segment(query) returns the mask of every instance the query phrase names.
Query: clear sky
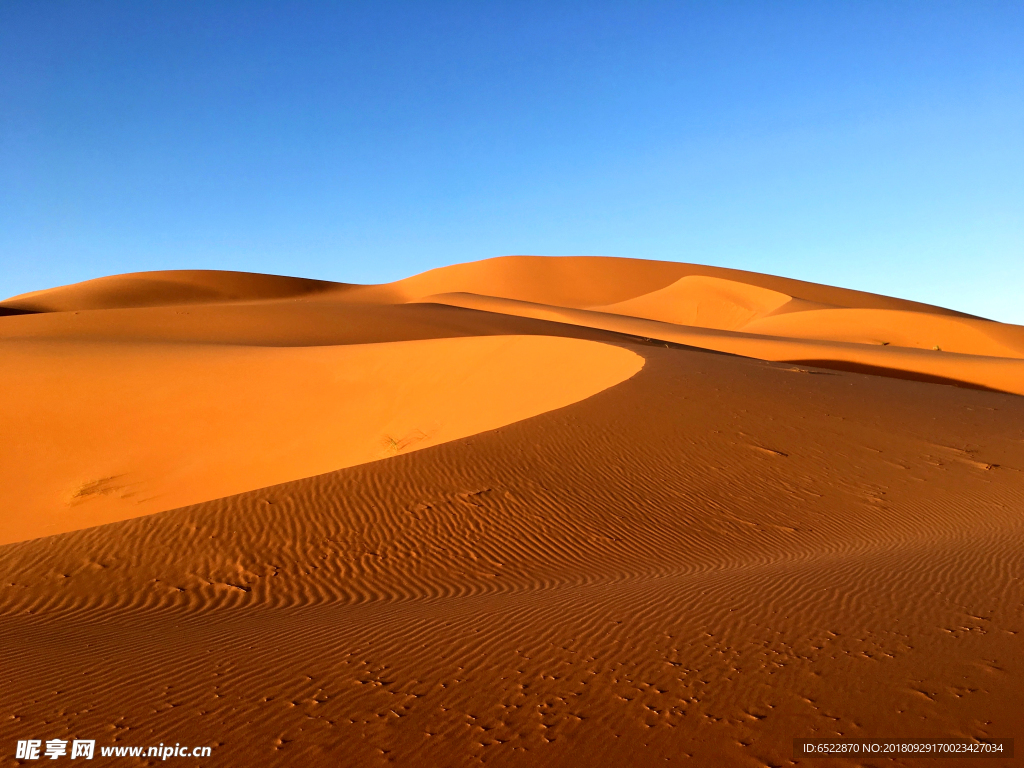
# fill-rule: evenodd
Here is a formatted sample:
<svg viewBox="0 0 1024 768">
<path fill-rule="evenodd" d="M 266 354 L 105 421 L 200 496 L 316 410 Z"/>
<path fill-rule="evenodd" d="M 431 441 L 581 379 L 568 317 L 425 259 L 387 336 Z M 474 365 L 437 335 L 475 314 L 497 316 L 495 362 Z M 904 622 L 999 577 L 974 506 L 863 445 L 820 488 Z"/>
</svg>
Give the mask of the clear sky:
<svg viewBox="0 0 1024 768">
<path fill-rule="evenodd" d="M 996 319 L 1024 323 L 1024 2 L 838 2 L 440 2 L 77 1 L 1 1 L 0 6 L 0 293 L 4 296 L 113 273 L 174 268 L 218 268 L 289 274 L 350 282 L 385 282 L 441 265 L 507 254 L 593 254 L 696 262 L 771 273 L 936 303 Z"/>
</svg>

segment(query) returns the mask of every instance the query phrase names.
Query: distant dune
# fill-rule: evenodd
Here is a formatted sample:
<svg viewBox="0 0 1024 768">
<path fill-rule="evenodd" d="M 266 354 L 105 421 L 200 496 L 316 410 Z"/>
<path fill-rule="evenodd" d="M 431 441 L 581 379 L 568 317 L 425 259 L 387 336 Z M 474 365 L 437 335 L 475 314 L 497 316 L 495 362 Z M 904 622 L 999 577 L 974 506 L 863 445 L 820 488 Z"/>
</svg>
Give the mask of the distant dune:
<svg viewBox="0 0 1024 768">
<path fill-rule="evenodd" d="M 0 633 L 5 674 L 0 714 L 8 738 L 0 765 L 18 765 L 12 744 L 19 739 L 95 739 L 99 745 L 211 744 L 207 765 L 458 766 L 789 765 L 794 737 L 1021 739 L 1024 724 L 1024 329 L 910 301 L 729 269 L 613 258 L 514 256 L 446 267 L 386 285 L 363 286 L 247 273 L 184 271 L 116 275 L 0 301 Z M 914 765 L 914 758 L 805 760 L 806 765 Z"/>
</svg>

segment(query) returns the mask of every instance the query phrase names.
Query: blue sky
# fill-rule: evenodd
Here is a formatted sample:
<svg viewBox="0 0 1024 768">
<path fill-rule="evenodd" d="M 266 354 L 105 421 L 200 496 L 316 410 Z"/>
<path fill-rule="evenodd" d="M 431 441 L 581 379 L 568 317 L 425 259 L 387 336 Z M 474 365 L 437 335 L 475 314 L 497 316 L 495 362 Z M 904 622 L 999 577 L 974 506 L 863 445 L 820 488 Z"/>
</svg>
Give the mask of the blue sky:
<svg viewBox="0 0 1024 768">
<path fill-rule="evenodd" d="M 132 1 L 16 2 L 0 2 L 0 294 L 9 295 L 112 273 L 173 268 L 239 269 L 354 282 L 385 282 L 437 266 L 507 254 L 593 254 L 696 262 L 766 272 L 926 301 L 1024 324 L 1024 4 L 1017 2 L 482 2 L 361 3 Z"/>
</svg>

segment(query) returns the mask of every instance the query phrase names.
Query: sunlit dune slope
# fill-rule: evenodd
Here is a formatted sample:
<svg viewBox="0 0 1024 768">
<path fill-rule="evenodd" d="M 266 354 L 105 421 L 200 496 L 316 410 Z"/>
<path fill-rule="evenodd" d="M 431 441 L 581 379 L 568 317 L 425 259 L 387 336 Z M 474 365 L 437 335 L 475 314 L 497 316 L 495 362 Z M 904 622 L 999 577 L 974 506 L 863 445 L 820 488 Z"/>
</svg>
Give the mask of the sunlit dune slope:
<svg viewBox="0 0 1024 768">
<path fill-rule="evenodd" d="M 593 309 L 606 312 L 676 324 L 730 330 L 738 330 L 753 320 L 770 315 L 793 302 L 802 303 L 787 294 L 747 283 L 715 277 L 692 275 L 683 278 L 662 289 L 621 302 Z M 822 306 L 802 301 L 804 306 Z"/>
<path fill-rule="evenodd" d="M 488 430 L 575 402 L 633 375 L 642 365 L 641 358 L 618 347 L 581 340 L 538 336 L 494 336 L 322 347 L 251 347 L 195 344 L 40 341 L 1 341 L 0 414 L 5 438 L 0 445 L 0 507 L 19 512 L 0 517 L 0 543 L 54 534 L 191 504 L 391 456 Z"/>
<path fill-rule="evenodd" d="M 818 339 L 874 345 L 904 347 L 996 357 L 1024 358 L 1024 331 L 1021 327 L 977 319 L 927 313 L 857 308 L 817 310 L 773 315 L 753 320 L 742 327 L 743 332 L 793 338 Z"/>
</svg>

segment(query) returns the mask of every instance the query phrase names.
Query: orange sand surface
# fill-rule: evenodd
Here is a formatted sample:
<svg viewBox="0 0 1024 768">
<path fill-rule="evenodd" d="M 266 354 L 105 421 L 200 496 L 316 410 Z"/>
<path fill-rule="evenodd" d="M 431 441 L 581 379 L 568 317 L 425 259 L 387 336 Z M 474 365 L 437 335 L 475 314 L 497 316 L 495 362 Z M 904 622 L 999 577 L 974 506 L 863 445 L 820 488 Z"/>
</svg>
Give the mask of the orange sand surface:
<svg viewBox="0 0 1024 768">
<path fill-rule="evenodd" d="M 642 366 L 643 358 L 622 348 L 573 339 L 538 336 L 492 336 L 323 347 L 249 347 L 202 344 L 13 340 L 0 344 L 4 424 L 16 437 L 0 446 L 0 504 L 20 514 L 0 519 L 0 543 L 36 538 L 157 512 L 328 472 L 478 433 L 570 404 L 632 376 Z"/>
<path fill-rule="evenodd" d="M 178 764 L 230 766 L 953 765 L 963 760 L 793 759 L 793 738 L 1017 738 L 1024 730 L 1024 329 L 918 303 L 735 270 L 625 259 L 509 257 L 438 269 L 390 285 L 368 286 L 225 272 L 166 272 L 110 277 L 0 301 L 0 656 L 3 660 L 0 765 L 13 765 L 16 739 L 95 739 L 100 746 L 210 745 L 211 758 L 170 758 Z M 159 764 L 158 758 L 102 759 L 98 764 Z"/>
</svg>

